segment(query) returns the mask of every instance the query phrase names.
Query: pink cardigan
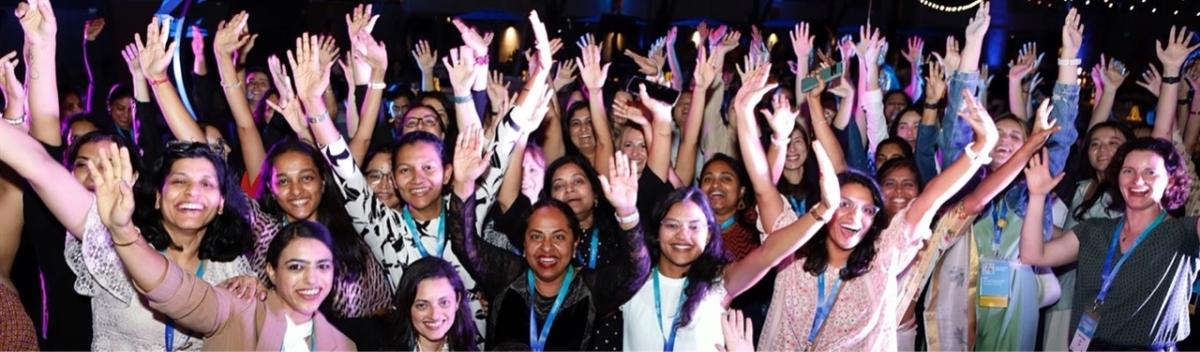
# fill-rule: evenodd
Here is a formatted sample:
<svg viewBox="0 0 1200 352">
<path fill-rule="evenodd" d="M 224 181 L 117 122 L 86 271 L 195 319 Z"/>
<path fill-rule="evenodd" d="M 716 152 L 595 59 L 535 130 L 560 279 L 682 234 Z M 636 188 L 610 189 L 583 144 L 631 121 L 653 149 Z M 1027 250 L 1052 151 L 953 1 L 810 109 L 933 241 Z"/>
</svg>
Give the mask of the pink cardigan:
<svg viewBox="0 0 1200 352">
<path fill-rule="evenodd" d="M 246 301 L 238 298 L 226 290 L 214 288 L 211 284 L 183 272 L 177 264 L 169 261 L 169 265 L 159 286 L 149 292 L 137 288 L 147 299 L 151 308 L 172 318 L 181 326 L 205 336 L 204 350 L 247 350 L 280 351 L 287 326 L 285 304 L 274 290 L 269 291 L 267 301 Z M 333 326 L 318 312 L 314 317 L 316 350 L 329 351 L 356 350 L 356 345 Z"/>
</svg>

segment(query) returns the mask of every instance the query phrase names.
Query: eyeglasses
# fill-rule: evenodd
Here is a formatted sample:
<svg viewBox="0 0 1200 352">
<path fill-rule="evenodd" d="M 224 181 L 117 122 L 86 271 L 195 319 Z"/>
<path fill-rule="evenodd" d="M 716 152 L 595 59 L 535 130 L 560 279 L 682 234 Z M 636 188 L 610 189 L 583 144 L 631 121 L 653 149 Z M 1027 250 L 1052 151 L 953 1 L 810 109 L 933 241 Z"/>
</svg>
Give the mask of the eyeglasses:
<svg viewBox="0 0 1200 352">
<path fill-rule="evenodd" d="M 374 186 L 382 182 L 386 182 L 391 183 L 392 181 L 391 175 L 390 173 L 378 170 L 371 170 L 366 173 L 366 179 L 369 185 Z"/>
<path fill-rule="evenodd" d="M 852 211 L 856 210 L 860 211 L 864 216 L 873 217 L 879 212 L 880 208 L 870 204 L 859 204 L 855 201 L 844 198 L 842 198 L 837 211 L 839 213 Z"/>
<path fill-rule="evenodd" d="M 405 129 L 408 130 L 416 129 L 419 126 L 427 128 L 432 128 L 438 126 L 438 117 L 434 115 L 427 115 L 425 116 L 413 116 L 406 120 L 404 124 Z"/>
</svg>

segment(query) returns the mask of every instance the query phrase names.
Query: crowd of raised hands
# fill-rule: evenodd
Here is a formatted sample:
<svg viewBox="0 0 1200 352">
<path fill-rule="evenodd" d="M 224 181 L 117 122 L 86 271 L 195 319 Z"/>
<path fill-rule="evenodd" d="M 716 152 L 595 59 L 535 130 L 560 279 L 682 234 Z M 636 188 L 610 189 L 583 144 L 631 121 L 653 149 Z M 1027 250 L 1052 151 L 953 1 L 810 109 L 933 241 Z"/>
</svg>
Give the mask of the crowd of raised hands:
<svg viewBox="0 0 1200 352">
<path fill-rule="evenodd" d="M 1200 206 L 1193 156 L 1200 147 L 1200 45 L 1187 27 L 1170 28 L 1137 83 L 1158 100 L 1142 105 L 1120 88 L 1133 68 L 1108 55 L 1080 57 L 1085 27 L 1077 9 L 1066 11 L 1060 43 L 1023 43 L 1004 68 L 980 65 L 992 5 L 983 1 L 961 35 L 948 35 L 940 51 L 926 50 L 935 38 L 897 38 L 867 24 L 854 33 L 818 40 L 817 26 L 798 22 L 781 43 L 768 43 L 760 29 L 700 23 L 693 49 L 680 50 L 684 28 L 669 28 L 642 53 L 582 32 L 577 38 L 553 37 L 535 10 L 528 17 L 531 39 L 518 77 L 496 71 L 495 35 L 453 18 L 462 45 L 412 39 L 411 60 L 389 57 L 399 42 L 377 40 L 373 6 L 360 4 L 345 16 L 345 35 L 301 33 L 290 49 L 250 61 L 258 36 L 244 10 L 219 23 L 208 39 L 191 26 L 191 72 L 172 72 L 179 50 L 170 15 L 158 15 L 119 52 L 133 80 L 112 84 L 93 61 L 104 18 L 84 24 L 88 89 L 73 90 L 56 75 L 57 22 L 49 0 L 30 0 L 15 9 L 26 40 L 22 52 L 0 56 L 0 86 L 5 102 L 0 141 L 0 317 L 0 349 L 164 349 L 679 350 L 1142 349 L 1189 347 L 1187 308 L 1197 270 L 1169 258 L 1197 259 Z M 1006 69 L 1007 90 L 990 89 L 994 73 Z M 392 81 L 400 71 L 417 73 L 414 83 Z M 637 70 L 612 67 L 622 54 Z M 695 52 L 694 65 L 681 65 L 680 54 Z M 1059 45 L 1046 63 L 1039 47 Z M 1045 95 L 1042 73 L 1056 77 Z M 1150 283 L 1130 276 L 1176 278 Z M 1164 311 L 1139 312 L 1146 301 Z"/>
</svg>

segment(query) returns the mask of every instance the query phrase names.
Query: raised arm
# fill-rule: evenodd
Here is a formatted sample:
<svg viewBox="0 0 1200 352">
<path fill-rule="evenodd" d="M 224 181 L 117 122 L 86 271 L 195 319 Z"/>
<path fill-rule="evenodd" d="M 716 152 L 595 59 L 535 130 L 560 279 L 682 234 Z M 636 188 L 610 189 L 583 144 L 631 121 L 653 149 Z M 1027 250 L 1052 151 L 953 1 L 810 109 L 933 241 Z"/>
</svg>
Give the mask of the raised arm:
<svg viewBox="0 0 1200 352">
<path fill-rule="evenodd" d="M 946 95 L 948 102 L 942 117 L 942 132 L 939 138 L 939 146 L 943 154 L 943 162 L 949 164 L 956 160 L 962 153 L 965 146 L 972 137 L 972 133 L 970 128 L 961 124 L 958 114 L 963 105 L 962 95 L 956 93 L 966 89 L 973 92 L 978 89 L 979 83 L 978 61 L 984 37 L 990 24 L 990 3 L 984 2 L 979 8 L 974 16 L 969 22 L 965 30 L 965 42 L 960 53 L 958 49 L 958 44 L 952 36 L 947 38 L 947 44 L 946 55 L 943 61 L 946 71 L 951 73 L 951 78 L 948 84 L 948 92 L 954 93 Z"/>
<path fill-rule="evenodd" d="M 1106 62 L 1102 54 L 1099 68 L 1101 72 L 1100 77 L 1104 88 L 1099 100 L 1093 110 L 1088 126 L 1089 130 L 1096 125 L 1109 119 L 1116 97 L 1117 92 L 1127 76 L 1127 72 L 1124 64 L 1114 58 L 1110 59 Z M 1196 127 L 1200 127 L 1199 123 Z"/>
<path fill-rule="evenodd" d="M 727 266 L 723 275 L 727 293 L 722 302 L 725 307 L 736 297 L 754 285 L 772 268 L 794 253 L 817 233 L 835 213 L 837 207 L 834 203 L 840 203 L 840 186 L 832 164 L 820 143 L 814 142 L 811 147 L 820 169 L 821 202 L 811 208 L 809 212 L 791 224 L 775 231 L 765 239 L 762 245 L 755 249 L 742 259 Z"/>
<path fill-rule="evenodd" d="M 887 120 L 883 113 L 883 96 L 879 84 L 879 63 L 878 59 L 882 52 L 884 41 L 878 28 L 873 29 L 869 26 L 862 26 L 860 30 L 860 42 L 858 46 L 860 66 L 865 75 L 860 77 L 860 85 L 865 84 L 865 94 L 862 101 L 865 111 L 867 150 L 869 156 L 873 156 L 877 145 L 883 140 L 888 138 L 888 131 Z"/>
<path fill-rule="evenodd" d="M 420 91 L 433 91 L 434 87 L 433 83 L 434 77 L 434 68 L 437 62 L 437 50 L 431 50 L 428 41 L 424 40 L 419 40 L 415 45 L 411 53 L 421 75 Z"/>
<path fill-rule="evenodd" d="M 450 50 L 450 55 L 442 59 L 447 69 L 452 87 L 456 116 L 456 122 L 460 129 L 465 130 L 481 126 L 482 124 L 475 108 L 471 93 L 477 75 L 487 75 L 486 71 L 478 72 L 472 58 L 477 55 L 469 45 Z"/>
<path fill-rule="evenodd" d="M 765 155 L 759 139 L 760 132 L 754 109 L 766 93 L 776 88 L 777 84 L 767 84 L 771 64 L 764 64 L 753 70 L 738 92 L 734 100 L 736 118 L 741 120 L 736 126 L 742 159 L 755 193 L 760 218 L 764 219 L 763 224 L 773 224 L 776 218 L 783 209 L 783 203 L 771 175 L 770 165 Z M 776 110 L 774 114 L 767 110 L 763 111 L 775 133 L 772 139 L 772 144 L 786 144 L 795 124 L 796 112 L 776 94 L 773 100 Z M 781 159 L 775 164 L 782 164 Z M 775 142 L 781 138 L 783 142 Z"/>
<path fill-rule="evenodd" d="M 185 108 L 175 88 L 171 83 L 166 71 L 176 50 L 177 43 L 173 42 L 168 45 L 171 17 L 155 17 L 147 27 L 146 40 L 144 45 L 140 34 L 135 34 L 135 42 L 140 53 L 140 65 L 145 77 L 149 81 L 156 100 L 170 129 L 178 140 L 196 142 L 206 142 L 205 134 Z"/>
<path fill-rule="evenodd" d="M 606 174 L 609 167 L 608 162 L 612 157 L 614 149 L 612 133 L 604 104 L 603 89 L 611 63 L 601 65 L 601 50 L 592 35 L 588 34 L 582 38 L 578 44 L 582 52 L 580 58 L 576 59 L 586 90 L 590 113 L 596 141 L 596 152 L 593 162 L 598 173 Z"/>
<path fill-rule="evenodd" d="M 591 278 L 594 287 L 610 285 L 615 289 L 601 290 L 593 293 L 596 297 L 597 310 L 603 314 L 614 311 L 622 304 L 632 298 L 643 285 L 650 268 L 650 258 L 643 239 L 637 207 L 639 173 L 625 154 L 618 151 L 610 162 L 613 167 L 607 174 L 599 176 L 604 194 L 615 209 L 621 231 L 620 238 L 620 250 L 614 253 L 616 265 L 598 267 Z"/>
<path fill-rule="evenodd" d="M 366 57 L 365 62 L 370 66 L 371 74 L 363 102 L 361 112 L 357 112 L 359 117 L 358 127 L 349 144 L 350 150 L 357 163 L 361 165 L 358 161 L 364 159 L 372 140 L 381 105 L 383 88 L 386 88 L 385 78 L 388 62 L 386 46 L 381 42 L 373 39 L 368 32 L 359 32 L 355 43 L 359 47 L 352 48 L 353 52 L 351 55 L 362 55 Z M 353 107 L 348 106 L 348 115 Z M 354 60 L 350 59 L 346 61 L 352 64 Z"/>
<path fill-rule="evenodd" d="M 4 122 L 22 129 L 27 129 L 31 127 L 27 125 L 26 102 L 26 92 L 22 83 L 16 76 L 16 67 L 18 63 L 16 51 L 7 54 L 0 58 L 0 89 L 3 93 L 5 104 L 3 114 Z"/>
<path fill-rule="evenodd" d="M 1165 46 L 1158 40 L 1155 45 L 1157 57 L 1163 66 L 1161 84 L 1159 92 L 1159 98 L 1156 109 L 1155 125 L 1153 131 L 1153 137 L 1170 140 L 1175 120 L 1176 109 L 1182 66 L 1190 53 L 1200 47 L 1200 43 L 1191 45 L 1194 34 L 1188 31 L 1186 27 L 1180 28 L 1176 32 L 1176 27 L 1172 26 L 1168 40 Z"/>
<path fill-rule="evenodd" d="M 244 78 L 237 69 L 234 57 L 241 47 L 247 45 L 251 37 L 247 30 L 248 13 L 241 12 L 228 21 L 221 22 L 218 26 L 218 30 L 213 43 L 214 53 L 222 88 L 235 122 L 238 139 L 247 174 L 253 179 L 259 176 L 262 163 L 266 153 L 260 133 L 252 115 L 243 84 Z"/>
<path fill-rule="evenodd" d="M 923 54 L 924 42 L 922 38 L 918 36 L 909 37 L 907 49 L 902 52 L 902 56 L 910 63 L 910 81 L 905 89 L 905 93 L 909 96 L 910 100 L 915 100 L 923 94 L 922 89 L 923 88 L 922 75 Z"/>
<path fill-rule="evenodd" d="M 914 162 L 920 174 L 922 183 L 928 183 L 938 172 L 936 156 L 936 140 L 939 135 L 938 129 L 939 105 L 946 92 L 947 88 L 942 64 L 938 62 L 931 62 L 922 105 L 922 117 L 918 128 L 916 150 L 914 150 Z"/>
<path fill-rule="evenodd" d="M 904 233 L 919 233 L 930 234 L 931 232 L 923 230 L 928 228 L 936 212 L 942 205 L 965 185 L 978 169 L 989 161 L 987 156 L 995 145 L 999 137 L 992 119 L 988 114 L 985 108 L 969 92 L 965 90 L 961 92 L 967 105 L 963 119 L 970 124 L 974 132 L 975 140 L 967 146 L 967 152 L 968 158 L 961 158 L 953 163 L 937 176 L 933 178 L 916 199 L 911 203 L 906 215 L 906 222 L 911 227 Z"/>
<path fill-rule="evenodd" d="M 672 88 L 681 91 L 684 89 L 683 77 L 683 73 L 675 47 L 678 30 L 678 27 L 672 27 L 668 32 L 665 38 L 666 57 L 670 71 L 672 75 L 671 80 L 671 84 Z"/>
<path fill-rule="evenodd" d="M 453 194 L 450 204 L 450 211 L 461 215 L 461 221 L 450 224 L 447 232 L 451 238 L 451 250 L 463 261 L 463 265 L 484 290 L 489 299 L 497 294 L 525 269 L 525 264 L 520 257 L 480 239 L 476 232 L 477 215 L 474 196 L 476 180 L 488 169 L 488 156 L 483 154 L 485 142 L 482 137 L 482 131 L 477 128 L 466 131 L 458 136 L 453 163 Z"/>
<path fill-rule="evenodd" d="M 823 106 L 821 100 L 821 95 L 825 88 L 825 83 L 822 79 L 818 77 L 818 85 L 811 91 L 805 95 L 809 107 L 811 122 L 810 124 L 816 140 L 826 146 L 826 151 L 833 165 L 835 173 L 839 173 L 846 170 L 847 167 L 844 153 L 830 124 L 824 115 Z M 853 89 L 847 86 L 835 88 L 830 91 L 839 91 L 844 94 L 852 94 Z M 776 161 L 780 162 L 779 173 L 773 174 L 773 180 L 777 180 L 782 175 L 782 159 Z M 850 103 L 847 101 L 843 100 L 843 106 Z M 771 170 L 774 172 L 775 168 Z"/>
<path fill-rule="evenodd" d="M 1079 252 L 1079 241 L 1074 231 L 1068 231 L 1057 237 L 1045 242 L 1043 231 L 1043 221 L 1024 221 L 1021 230 L 1021 235 L 1019 243 L 1019 260 L 1025 264 L 1044 267 L 1054 267 L 1076 262 Z M 1046 197 L 1063 178 L 1065 173 L 1054 176 L 1050 175 L 1050 163 L 1048 153 L 1043 153 L 1031 160 L 1024 172 L 1029 192 L 1029 197 L 1026 218 L 1031 219 L 1041 219 L 1045 210 Z"/>
<path fill-rule="evenodd" d="M 10 167 L 27 180 L 56 218 L 77 238 L 82 235 L 90 205 L 86 200 L 90 199 L 91 195 L 58 160 L 51 157 L 40 144 L 23 130 L 9 123 L 0 123 L 0 140 L 5 141 L 0 151 L 0 162 Z"/>
<path fill-rule="evenodd" d="M 30 132 L 36 139 L 48 145 L 55 146 L 63 145 L 59 126 L 60 114 L 57 83 L 56 52 L 57 42 L 56 38 L 57 26 L 56 16 L 49 0 L 29 0 L 31 1 L 18 3 L 15 13 L 24 32 L 25 83 L 27 87 L 27 93 L 29 116 L 32 120 Z"/>
<path fill-rule="evenodd" d="M 147 103 L 151 101 L 151 94 L 150 89 L 140 66 L 140 54 L 136 44 L 130 42 L 121 52 L 122 57 L 126 63 L 132 79 L 133 93 L 134 98 L 137 103 Z"/>
<path fill-rule="evenodd" d="M 693 73 L 693 83 L 691 104 L 688 108 L 686 119 L 682 128 L 679 147 L 675 165 L 675 172 L 684 184 L 691 184 L 695 177 L 697 159 L 701 129 L 704 121 L 704 115 L 708 90 L 719 72 L 716 62 L 716 55 L 707 55 L 704 46 L 698 46 L 697 53 L 696 67 Z"/>
<path fill-rule="evenodd" d="M 1010 113 L 1022 120 L 1027 120 L 1027 96 L 1022 90 L 1024 78 L 1031 72 L 1036 70 L 1035 64 L 1036 52 L 1036 42 L 1023 44 L 1017 59 L 1009 62 L 1008 83 L 1008 104 Z"/>
<path fill-rule="evenodd" d="M 795 85 L 793 91 L 796 96 L 795 101 L 800 102 L 804 99 L 802 88 L 802 78 L 808 76 L 809 72 L 809 59 L 813 46 L 814 36 L 809 34 L 809 25 L 806 21 L 796 24 L 789 34 L 796 59 L 792 66 L 792 73 L 796 76 Z"/>
</svg>

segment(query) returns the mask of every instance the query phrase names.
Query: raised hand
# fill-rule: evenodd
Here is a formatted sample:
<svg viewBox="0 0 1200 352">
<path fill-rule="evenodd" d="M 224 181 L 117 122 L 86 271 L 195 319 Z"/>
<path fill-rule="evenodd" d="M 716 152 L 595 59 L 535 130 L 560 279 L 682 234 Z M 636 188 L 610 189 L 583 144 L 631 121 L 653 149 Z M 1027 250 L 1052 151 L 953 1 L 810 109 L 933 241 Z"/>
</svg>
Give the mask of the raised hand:
<svg viewBox="0 0 1200 352">
<path fill-rule="evenodd" d="M 961 55 L 958 41 L 952 36 L 948 36 L 946 40 L 946 52 L 945 57 L 935 51 L 933 54 L 942 65 L 946 72 L 951 74 L 959 70 L 959 65 L 961 61 Z"/>
<path fill-rule="evenodd" d="M 443 63 L 447 70 L 451 84 L 457 95 L 464 95 L 468 93 L 476 78 L 475 74 L 474 53 L 471 47 L 465 45 L 458 48 L 451 49 L 449 57 L 443 57 Z"/>
<path fill-rule="evenodd" d="M 294 75 L 296 93 L 300 101 L 320 98 L 328 86 L 330 71 L 332 63 L 322 66 L 319 57 L 319 37 L 305 33 L 296 39 L 296 50 L 288 52 L 288 59 Z"/>
<path fill-rule="evenodd" d="M 1077 59 L 1079 49 L 1082 43 L 1084 28 L 1080 15 L 1076 8 L 1071 8 L 1067 15 L 1062 28 L 1062 50 L 1060 59 Z"/>
<path fill-rule="evenodd" d="M 1029 191 L 1031 195 L 1048 195 L 1054 188 L 1065 176 L 1065 172 L 1053 177 L 1050 174 L 1049 166 L 1050 162 L 1047 150 L 1043 149 L 1041 153 L 1032 157 L 1024 172 Z"/>
<path fill-rule="evenodd" d="M 1124 64 L 1114 58 L 1109 58 L 1106 64 L 1104 55 L 1102 54 L 1100 66 L 1102 75 L 1101 76 L 1102 82 L 1105 89 L 1110 89 L 1115 92 L 1117 88 L 1122 85 L 1128 74 Z"/>
<path fill-rule="evenodd" d="M 191 40 L 190 44 L 193 56 L 199 58 L 203 58 L 204 54 L 204 50 L 205 46 L 203 34 L 198 26 L 192 25 L 194 26 L 190 26 Z"/>
<path fill-rule="evenodd" d="M 126 63 L 129 71 L 134 80 L 143 79 L 143 73 L 140 64 L 140 52 L 137 45 L 134 43 L 129 43 L 121 52 L 122 57 Z"/>
<path fill-rule="evenodd" d="M 52 44 L 56 42 L 57 23 L 53 9 L 49 0 L 31 0 L 28 2 L 22 2 L 18 4 L 14 12 L 24 32 L 25 42 L 31 45 Z"/>
<path fill-rule="evenodd" d="M 806 22 L 802 22 L 795 25 L 793 29 L 789 33 L 794 53 L 797 58 L 797 65 L 804 64 L 804 66 L 807 67 L 808 58 L 812 52 L 814 37 L 809 34 L 809 24 Z"/>
<path fill-rule="evenodd" d="M 1041 144 L 1045 143 L 1051 135 L 1061 129 L 1057 124 L 1057 120 L 1051 120 L 1050 116 L 1053 109 L 1049 99 L 1043 99 L 1037 111 L 1037 117 L 1028 141 Z"/>
<path fill-rule="evenodd" d="M 90 42 L 95 41 L 104 28 L 106 23 L 105 19 L 103 17 L 84 21 L 84 37 L 86 41 Z"/>
<path fill-rule="evenodd" d="M 976 13 L 969 21 L 965 31 L 965 35 L 966 41 L 976 43 L 981 43 L 988 29 L 990 22 L 990 2 L 983 2 L 979 7 Z"/>
<path fill-rule="evenodd" d="M 795 127 L 795 122 L 799 113 L 778 91 L 773 97 L 772 101 L 773 111 L 765 109 L 759 110 L 766 118 L 773 133 L 772 138 L 776 140 L 788 138 Z"/>
<path fill-rule="evenodd" d="M 975 136 L 975 146 L 977 155 L 988 155 L 1000 137 L 993 120 L 985 108 L 968 89 L 963 89 L 961 93 L 965 102 L 962 109 L 958 115 L 971 126 Z"/>
<path fill-rule="evenodd" d="M 493 39 L 493 33 L 488 33 L 481 35 L 473 28 L 465 24 L 461 19 L 455 18 L 452 22 L 456 28 L 460 33 L 463 43 L 472 49 L 472 53 L 483 55 L 488 54 L 488 48 Z M 474 57 L 469 58 L 473 61 Z"/>
<path fill-rule="evenodd" d="M 7 112 L 15 112 L 24 113 L 26 101 L 26 92 L 24 87 L 16 75 L 16 68 L 19 62 L 17 58 L 17 52 L 13 51 L 0 58 L 0 89 L 4 94 L 6 104 L 12 106 L 6 106 Z M 17 118 L 12 116 L 6 116 L 6 118 Z"/>
<path fill-rule="evenodd" d="M 356 33 L 362 31 L 371 32 L 375 24 L 379 17 L 379 15 L 372 15 L 372 5 L 368 4 L 360 4 L 353 9 L 352 13 L 345 15 L 345 19 L 348 33 L 352 39 Z"/>
<path fill-rule="evenodd" d="M 467 130 L 462 133 L 458 136 L 453 161 L 453 174 L 456 184 L 474 184 L 476 180 L 486 172 L 489 166 L 488 161 L 489 157 L 483 153 L 488 141 L 484 137 L 483 130 L 477 126 L 469 126 Z"/>
<path fill-rule="evenodd" d="M 166 70 L 176 50 L 178 42 L 172 42 L 168 45 L 171 16 L 156 16 L 147 27 L 146 40 L 143 44 L 140 34 L 135 34 L 135 42 L 140 53 L 140 66 L 145 77 L 152 82 L 167 80 Z"/>
<path fill-rule="evenodd" d="M 438 54 L 436 50 L 431 50 L 429 43 L 425 40 L 419 40 L 413 49 L 412 54 L 420 71 L 425 72 L 432 72 L 436 64 Z"/>
<path fill-rule="evenodd" d="M 1011 61 L 1008 65 L 1010 69 L 1008 75 L 1008 79 L 1017 81 L 1021 80 L 1032 71 L 1035 69 L 1036 49 L 1036 42 L 1031 42 L 1023 45 L 1019 55 L 1015 62 Z"/>
<path fill-rule="evenodd" d="M 573 82 L 576 78 L 577 65 L 575 61 L 567 60 L 557 64 L 558 67 L 552 82 L 553 90 L 560 91 Z"/>
<path fill-rule="evenodd" d="M 340 50 L 339 50 L 333 37 L 329 35 L 317 35 L 318 41 L 318 46 L 317 46 L 319 61 L 320 65 L 329 65 L 338 60 Z M 246 44 L 250 46 L 251 41 Z"/>
<path fill-rule="evenodd" d="M 586 87 L 590 90 L 597 90 L 602 89 L 608 73 L 611 63 L 602 65 L 600 63 L 601 59 L 600 48 L 595 42 L 594 38 L 591 34 L 587 34 L 577 44 L 581 50 L 581 57 L 576 59 L 576 63 L 580 69 L 582 78 Z"/>
<path fill-rule="evenodd" d="M 761 66 L 750 72 L 748 78 L 744 81 L 742 86 L 736 94 L 734 100 L 734 106 L 738 111 L 743 113 L 748 118 L 753 118 L 754 107 L 758 105 L 764 95 L 778 85 L 774 83 L 767 85 L 771 64 L 767 64 Z"/>
<path fill-rule="evenodd" d="M 1186 27 L 1179 28 L 1177 32 L 1176 26 L 1172 26 L 1167 43 L 1164 47 L 1161 41 L 1156 40 L 1155 44 L 1156 54 L 1158 58 L 1163 65 L 1163 75 L 1169 77 L 1174 77 L 1178 76 L 1184 62 L 1188 57 L 1190 53 L 1200 47 L 1200 43 L 1191 45 L 1194 34 L 1188 31 Z"/>
<path fill-rule="evenodd" d="M 650 112 L 655 124 L 661 126 L 669 126 L 672 122 L 672 113 L 673 103 L 671 104 L 653 98 L 647 93 L 645 84 L 641 84 L 639 87 L 639 100 Z"/>
<path fill-rule="evenodd" d="M 716 51 L 722 53 L 722 55 L 726 54 L 730 52 L 736 48 L 740 44 L 741 33 L 737 31 L 732 30 L 725 34 L 722 38 L 718 43 L 716 47 Z M 720 27 L 724 29 L 724 26 Z"/>
<path fill-rule="evenodd" d="M 908 39 L 907 44 L 908 44 L 906 49 L 902 51 L 902 55 L 904 58 L 915 66 L 921 64 L 923 52 L 924 42 L 922 38 L 917 36 L 913 36 Z"/>
<path fill-rule="evenodd" d="M 498 71 L 493 71 L 489 76 L 487 89 L 486 92 L 492 107 L 492 113 L 498 117 L 503 117 L 512 106 L 514 102 L 510 98 L 510 92 L 509 91 L 510 83 L 504 81 L 502 74 Z"/>
<path fill-rule="evenodd" d="M 557 38 L 553 40 L 549 39 L 545 26 L 536 11 L 531 11 L 528 17 L 534 36 L 534 45 L 536 52 L 537 65 L 539 70 L 548 69 L 552 66 L 552 57 L 554 53 L 561 49 L 562 45 L 561 40 Z M 486 54 L 486 50 L 482 53 Z"/>
<path fill-rule="evenodd" d="M 245 44 L 241 45 L 237 53 L 237 58 L 239 65 L 244 66 L 250 52 L 255 45 L 258 34 L 248 34 L 248 27 L 246 27 L 247 34 L 247 38 Z M 332 41 L 332 37 L 330 37 L 330 41 Z M 336 54 L 336 47 L 335 49 L 334 49 Z"/>
<path fill-rule="evenodd" d="M 106 148 L 101 148 L 97 158 L 87 161 L 89 176 L 95 186 L 95 192 L 98 212 L 102 223 L 110 229 L 127 229 L 133 226 L 132 217 L 135 205 L 132 186 L 135 181 L 134 171 L 131 165 L 128 148 L 122 147 L 118 148 L 116 143 L 112 143 Z"/>
<path fill-rule="evenodd" d="M 1136 83 L 1140 86 L 1146 89 L 1157 98 L 1159 95 L 1162 83 L 1161 76 L 1156 66 L 1149 64 L 1147 70 L 1142 75 L 1141 79 Z"/>
<path fill-rule="evenodd" d="M 947 86 L 945 74 L 942 63 L 932 62 L 929 65 L 929 71 L 927 76 L 925 90 L 925 102 L 928 104 L 937 104 L 945 97 Z"/>
<path fill-rule="evenodd" d="M 655 52 L 653 49 L 650 53 L 651 57 L 642 56 L 628 49 L 626 49 L 623 54 L 633 60 L 638 67 L 640 73 L 649 76 L 657 76 L 661 70 L 664 61 L 660 51 L 659 56 L 655 56 Z"/>
<path fill-rule="evenodd" d="M 376 75 L 382 75 L 386 70 L 388 63 L 387 50 L 385 44 L 381 41 L 376 41 L 367 31 L 360 31 L 352 44 L 353 45 L 354 55 L 361 57 Z"/>
<path fill-rule="evenodd" d="M 616 211 L 616 215 L 624 217 L 637 212 L 636 204 L 638 188 L 638 169 L 635 161 L 631 160 L 621 151 L 617 151 L 610 161 L 611 166 L 608 175 L 600 175 L 600 181 L 604 194 Z"/>
<path fill-rule="evenodd" d="M 753 337 L 753 325 L 749 318 L 745 318 L 740 310 L 733 309 L 729 309 L 722 319 L 721 323 L 722 333 L 724 337 L 724 344 L 715 346 L 719 352 L 754 352 Z"/>
<path fill-rule="evenodd" d="M 235 52 L 239 52 L 240 48 L 248 43 L 250 39 L 247 29 L 248 14 L 244 11 L 237 14 L 228 21 L 223 21 L 218 24 L 218 29 L 213 41 L 214 52 L 217 56 L 218 61 L 225 59 L 232 59 Z"/>
<path fill-rule="evenodd" d="M 693 74 L 693 80 L 697 89 L 706 89 L 711 86 L 719 72 L 718 71 L 717 63 L 718 59 L 716 54 L 707 55 L 705 47 L 701 46 L 697 48 L 696 67 Z"/>
<path fill-rule="evenodd" d="M 290 78 L 285 67 L 281 64 L 280 59 L 276 56 L 272 55 L 268 60 L 268 66 L 275 86 L 278 92 L 278 104 L 272 102 L 268 99 L 266 102 L 270 108 L 284 116 L 290 127 L 300 136 L 307 136 L 309 128 L 303 120 L 303 114 L 300 104 L 296 99 L 296 95 Z"/>
<path fill-rule="evenodd" d="M 841 55 L 841 61 L 847 61 L 851 58 L 855 57 L 857 52 L 855 48 L 854 42 L 851 36 L 845 35 L 838 43 L 838 49 Z"/>
<path fill-rule="evenodd" d="M 613 115 L 619 117 L 626 119 L 628 121 L 640 126 L 646 137 L 651 138 L 654 136 L 651 132 L 653 127 L 650 122 L 646 117 L 642 109 L 636 106 L 632 106 L 630 102 L 625 100 L 614 102 L 613 109 Z M 645 144 L 650 145 L 649 140 Z"/>
<path fill-rule="evenodd" d="M 842 99 L 847 99 L 854 96 L 855 92 L 855 86 L 848 80 L 847 75 L 842 75 L 838 80 L 839 83 L 828 89 L 830 93 Z M 822 80 L 818 79 L 819 83 Z"/>
<path fill-rule="evenodd" d="M 878 28 L 872 28 L 868 25 L 864 25 L 859 27 L 860 41 L 856 44 L 855 49 L 860 58 L 860 62 L 871 67 L 878 67 L 878 58 L 883 45 L 883 39 Z"/>
</svg>

